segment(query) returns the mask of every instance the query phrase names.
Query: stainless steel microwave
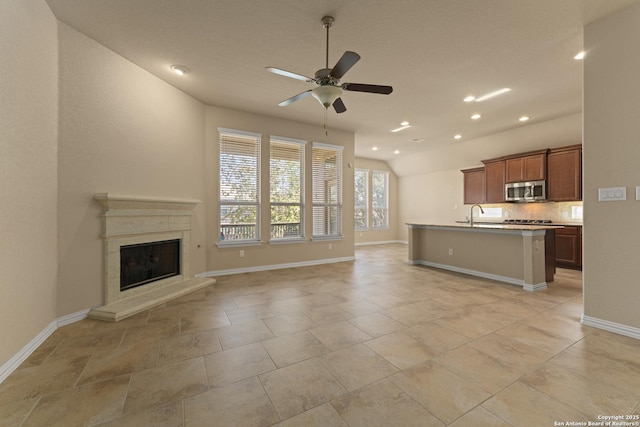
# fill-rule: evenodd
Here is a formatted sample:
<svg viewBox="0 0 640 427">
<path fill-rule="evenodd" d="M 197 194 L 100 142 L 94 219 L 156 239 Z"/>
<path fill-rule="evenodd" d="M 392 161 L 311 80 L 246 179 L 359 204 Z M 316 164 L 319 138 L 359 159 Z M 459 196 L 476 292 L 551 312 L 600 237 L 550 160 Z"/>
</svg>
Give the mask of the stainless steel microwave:
<svg viewBox="0 0 640 427">
<path fill-rule="evenodd" d="M 534 181 L 513 183 L 507 183 L 505 186 L 505 200 L 509 202 L 527 202 L 542 201 L 546 200 L 546 182 L 542 180 L 538 181 Z"/>
</svg>

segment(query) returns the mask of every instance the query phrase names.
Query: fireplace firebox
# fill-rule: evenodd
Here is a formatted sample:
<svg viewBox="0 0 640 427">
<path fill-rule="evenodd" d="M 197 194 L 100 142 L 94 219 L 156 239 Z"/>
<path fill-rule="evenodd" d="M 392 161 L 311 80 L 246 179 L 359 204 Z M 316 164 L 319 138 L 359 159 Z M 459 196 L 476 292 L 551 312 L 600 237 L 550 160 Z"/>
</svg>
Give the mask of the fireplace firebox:
<svg viewBox="0 0 640 427">
<path fill-rule="evenodd" d="M 120 291 L 140 286 L 159 280 L 178 275 L 181 273 L 180 264 L 180 250 L 181 244 L 180 239 L 171 240 L 120 246 Z"/>
</svg>

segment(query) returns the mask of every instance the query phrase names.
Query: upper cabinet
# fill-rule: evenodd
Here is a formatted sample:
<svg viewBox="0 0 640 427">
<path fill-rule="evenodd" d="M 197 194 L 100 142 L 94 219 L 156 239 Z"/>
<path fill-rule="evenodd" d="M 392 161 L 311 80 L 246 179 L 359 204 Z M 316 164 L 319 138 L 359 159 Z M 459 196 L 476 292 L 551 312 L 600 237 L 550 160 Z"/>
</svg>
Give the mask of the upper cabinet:
<svg viewBox="0 0 640 427">
<path fill-rule="evenodd" d="M 485 203 L 500 203 L 505 202 L 505 160 L 487 160 L 482 162 L 485 164 Z"/>
<path fill-rule="evenodd" d="M 547 150 L 542 150 L 512 157 L 505 159 L 505 165 L 506 183 L 529 181 L 545 180 L 547 172 Z"/>
<path fill-rule="evenodd" d="M 548 154 L 547 162 L 548 172 L 547 195 L 548 200 L 553 201 L 577 201 L 582 200 L 582 186 L 581 159 L 582 145 L 574 145 L 572 146 L 555 149 L 551 149 Z"/>
<path fill-rule="evenodd" d="M 464 204 L 485 203 L 485 172 L 484 167 L 479 167 L 477 168 L 462 170 L 464 177 Z"/>
</svg>

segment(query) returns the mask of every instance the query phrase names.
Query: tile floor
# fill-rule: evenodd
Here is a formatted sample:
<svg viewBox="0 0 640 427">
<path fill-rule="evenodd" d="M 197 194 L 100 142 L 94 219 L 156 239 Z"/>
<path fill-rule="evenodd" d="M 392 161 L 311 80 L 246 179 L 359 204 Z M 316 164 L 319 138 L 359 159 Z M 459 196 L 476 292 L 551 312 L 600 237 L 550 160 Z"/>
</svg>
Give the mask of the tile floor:
<svg viewBox="0 0 640 427">
<path fill-rule="evenodd" d="M 556 422 L 597 421 L 599 415 L 640 415 L 640 341 L 580 325 L 582 306 L 581 273 L 561 269 L 548 290 L 531 294 L 511 285 L 406 264 L 405 244 L 358 247 L 355 262 L 220 277 L 217 284 L 115 324 L 87 319 L 58 329 L 0 387 L 0 426 L 302 426 L 554 426 Z"/>
</svg>

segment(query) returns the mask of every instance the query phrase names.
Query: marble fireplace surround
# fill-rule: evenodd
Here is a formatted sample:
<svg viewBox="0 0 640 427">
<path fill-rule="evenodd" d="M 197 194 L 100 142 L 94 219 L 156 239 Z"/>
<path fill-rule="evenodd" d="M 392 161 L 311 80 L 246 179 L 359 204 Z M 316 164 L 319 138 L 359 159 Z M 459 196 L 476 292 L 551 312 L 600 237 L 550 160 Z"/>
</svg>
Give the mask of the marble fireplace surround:
<svg viewBox="0 0 640 427">
<path fill-rule="evenodd" d="M 200 202 L 199 200 L 144 197 L 106 193 L 101 193 L 93 197 L 103 207 L 104 275 L 104 305 L 90 310 L 88 316 L 95 319 L 117 321 L 214 283 L 216 279 L 192 277 L 190 271 L 190 239 L 192 211 Z M 180 239 L 181 274 L 122 291 L 120 289 L 120 246 L 161 241 Z"/>
</svg>

